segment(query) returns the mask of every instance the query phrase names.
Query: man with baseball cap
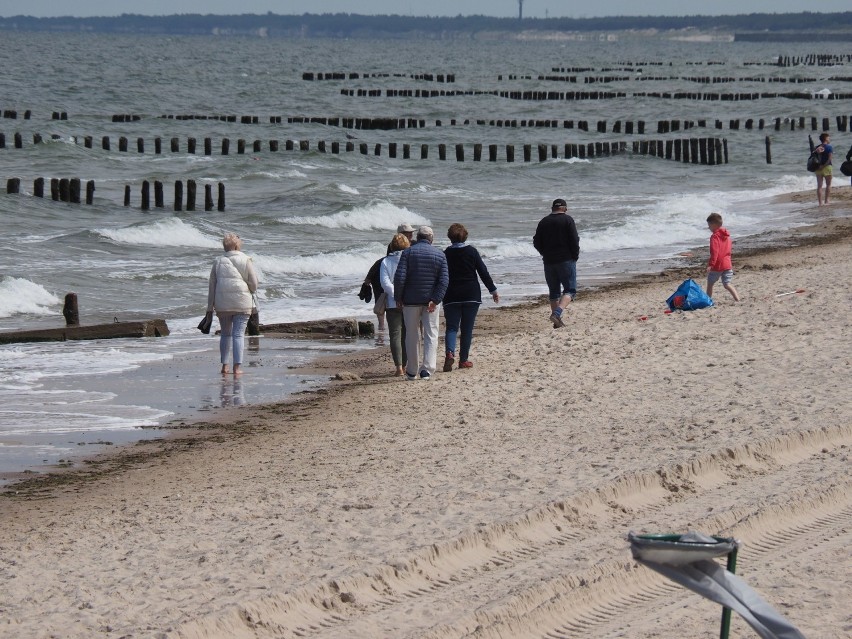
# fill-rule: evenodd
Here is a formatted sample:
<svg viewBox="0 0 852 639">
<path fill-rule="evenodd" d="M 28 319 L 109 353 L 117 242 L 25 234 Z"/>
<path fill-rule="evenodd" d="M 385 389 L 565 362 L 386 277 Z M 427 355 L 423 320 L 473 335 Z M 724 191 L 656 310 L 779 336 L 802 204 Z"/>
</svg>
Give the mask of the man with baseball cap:
<svg viewBox="0 0 852 639">
<path fill-rule="evenodd" d="M 534 247 L 541 255 L 543 260 L 545 279 L 548 286 L 551 312 L 549 319 L 555 329 L 564 326 L 563 315 L 565 309 L 573 300 L 576 294 L 576 265 L 579 255 L 579 237 L 574 220 L 567 212 L 568 208 L 565 199 L 558 198 L 553 201 L 550 214 L 540 220 L 533 238 Z"/>
<path fill-rule="evenodd" d="M 402 308 L 405 327 L 405 342 L 407 358 L 405 374 L 408 381 L 415 381 L 418 375 L 424 381 L 430 380 L 436 369 L 439 328 L 439 307 L 445 295 L 449 282 L 447 261 L 444 252 L 433 246 L 433 230 L 427 226 L 420 226 L 417 232 L 417 242 L 402 252 L 394 277 L 394 295 L 397 306 Z M 420 338 L 422 329 L 422 345 Z"/>
</svg>

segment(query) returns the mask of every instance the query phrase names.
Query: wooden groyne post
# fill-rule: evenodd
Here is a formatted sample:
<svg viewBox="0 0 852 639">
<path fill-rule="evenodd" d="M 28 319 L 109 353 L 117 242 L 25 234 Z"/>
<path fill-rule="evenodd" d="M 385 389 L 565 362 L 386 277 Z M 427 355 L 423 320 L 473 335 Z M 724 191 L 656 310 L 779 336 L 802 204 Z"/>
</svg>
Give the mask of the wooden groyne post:
<svg viewBox="0 0 852 639">
<path fill-rule="evenodd" d="M 80 324 L 79 317 L 78 301 L 77 294 L 72 292 L 67 294 L 64 299 L 64 304 L 62 313 L 66 321 L 66 326 L 77 326 Z"/>
</svg>

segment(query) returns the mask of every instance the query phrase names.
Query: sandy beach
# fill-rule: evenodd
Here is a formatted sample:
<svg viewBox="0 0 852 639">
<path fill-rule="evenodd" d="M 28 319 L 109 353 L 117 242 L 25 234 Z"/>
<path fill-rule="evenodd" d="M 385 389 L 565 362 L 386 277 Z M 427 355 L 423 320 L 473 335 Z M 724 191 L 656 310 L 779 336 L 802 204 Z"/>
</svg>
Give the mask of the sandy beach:
<svg viewBox="0 0 852 639">
<path fill-rule="evenodd" d="M 735 282 L 744 301 L 735 304 L 720 286 L 713 309 L 666 314 L 665 300 L 686 276 L 703 283 L 706 252 L 696 251 L 693 265 L 582 294 L 569 308 L 565 328 L 553 330 L 544 300 L 480 315 L 471 356 L 474 368 L 437 374 L 432 382 L 406 383 L 393 376 L 389 351 L 382 348 L 318 362 L 315 370 L 340 378 L 282 404 L 229 410 L 212 422 L 191 424 L 162 440 L 144 442 L 89 461 L 85 469 L 14 484 L 0 498 L 0 637 L 172 637 L 176 638 L 369 637 L 487 638 L 566 637 L 680 638 L 717 636 L 721 609 L 633 562 L 625 537 L 628 532 L 706 532 L 743 541 L 737 572 L 810 639 L 852 635 L 852 493 L 850 483 L 852 340 L 848 313 L 852 302 L 852 188 L 835 188 L 835 204 L 817 213 L 812 192 L 791 195 L 817 224 L 797 230 L 783 246 L 747 252 L 734 249 Z M 756 636 L 734 615 L 731 637 Z"/>
</svg>

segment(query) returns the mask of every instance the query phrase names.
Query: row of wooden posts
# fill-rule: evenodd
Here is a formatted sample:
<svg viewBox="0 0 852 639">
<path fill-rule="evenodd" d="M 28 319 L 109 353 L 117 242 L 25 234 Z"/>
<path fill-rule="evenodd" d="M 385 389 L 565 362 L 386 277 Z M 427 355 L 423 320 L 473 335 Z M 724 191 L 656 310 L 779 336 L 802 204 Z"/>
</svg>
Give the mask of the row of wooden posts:
<svg viewBox="0 0 852 639">
<path fill-rule="evenodd" d="M 391 130 L 411 128 L 426 128 L 427 120 L 420 118 L 313 116 L 268 116 L 268 124 L 296 124 L 307 123 L 361 130 Z M 452 118 L 447 121 L 451 126 L 476 124 L 510 128 L 522 127 L 578 129 L 589 131 L 589 122 L 584 120 L 572 120 L 528 119 L 462 119 Z M 780 131 L 784 125 L 789 124 L 791 130 L 804 129 L 809 121 L 811 130 L 830 131 L 831 117 L 789 117 L 761 118 L 757 120 L 758 128 L 762 130 L 769 123 L 774 123 L 775 131 Z M 261 124 L 261 117 L 256 115 L 235 116 L 237 115 L 165 114 L 157 117 L 161 119 L 217 121 L 246 124 Z M 657 132 L 708 126 L 706 119 L 692 120 L 661 120 L 657 122 Z M 136 114 L 112 114 L 111 122 L 138 122 L 143 116 Z M 840 115 L 834 117 L 838 131 L 846 131 L 852 116 Z M 729 129 L 740 129 L 741 118 L 729 120 Z M 755 119 L 744 119 L 744 129 L 754 129 Z M 597 132 L 607 132 L 606 121 L 597 121 Z M 634 128 L 632 121 L 624 121 L 625 133 L 632 133 Z M 645 122 L 639 119 L 636 130 L 640 134 L 645 132 Z M 620 132 L 623 124 L 620 120 L 614 122 L 612 132 Z M 724 125 L 722 120 L 715 119 L 715 128 L 721 129 Z M 0 148 L 5 147 L 5 134 L 0 133 Z M 434 126 L 439 127 L 445 124 L 445 120 L 435 119 Z M 60 135 L 52 135 L 53 139 L 60 139 Z M 62 119 L 67 119 L 67 113 L 63 113 Z M 822 127 L 817 126 L 821 120 Z"/>
<path fill-rule="evenodd" d="M 684 161 L 699 164 L 716 164 L 727 163 L 727 140 L 715 138 L 693 138 L 664 140 L 638 141 L 632 142 L 632 153 L 640 155 L 648 155 L 679 160 L 684 157 Z M 621 142 L 592 142 L 585 144 L 566 143 L 561 146 L 563 158 L 590 158 L 614 155 L 626 152 L 629 143 Z M 349 141 L 342 147 L 340 141 L 329 144 L 322 140 L 316 143 L 317 152 L 338 154 L 343 150 L 348 153 L 355 152 L 355 142 Z M 473 162 L 483 161 L 483 151 L 487 149 L 488 161 L 497 162 L 499 145 L 473 144 L 472 149 Z M 539 162 L 559 158 L 560 144 L 536 144 Z M 389 143 L 387 147 L 387 157 L 398 158 L 401 149 L 401 159 L 410 159 L 412 155 L 412 144 Z M 383 146 L 380 142 L 372 146 L 362 142 L 357 147 L 361 155 L 382 156 Z M 306 152 L 311 150 L 310 140 L 295 141 L 288 140 L 285 149 Z M 454 144 L 455 160 L 464 163 L 466 156 L 466 144 Z M 532 162 L 533 144 L 524 144 L 522 148 L 523 162 Z M 510 163 L 515 161 L 515 145 L 508 143 L 505 147 L 505 160 Z M 143 183 L 143 209 L 148 208 L 150 185 L 147 181 Z M 430 144 L 420 144 L 419 149 L 419 159 L 429 159 Z M 447 160 L 448 144 L 438 144 L 438 160 Z M 162 206 L 162 198 L 156 195 L 162 188 L 161 183 L 155 181 L 155 207 Z M 219 210 L 224 210 L 224 185 L 219 183 Z M 212 194 L 209 190 L 205 210 L 211 210 Z M 270 140 L 270 150 L 278 151 L 277 141 Z M 125 190 L 125 206 L 129 206 L 129 185 Z M 177 196 L 178 192 L 182 193 L 182 187 L 176 183 L 176 206 L 180 200 Z M 192 201 L 194 206 L 194 182 L 192 188 Z M 213 188 L 208 184 L 205 189 Z"/>
<path fill-rule="evenodd" d="M 820 81 L 825 82 L 852 82 L 852 77 L 844 77 L 834 76 L 823 80 L 807 77 L 788 78 L 780 77 L 761 77 L 703 76 L 653 76 L 649 75 L 629 76 L 588 76 L 566 75 L 545 75 L 531 76 L 507 75 L 506 80 L 521 80 L 591 84 L 620 82 L 677 81 L 682 81 L 700 84 L 727 84 L 741 82 L 771 83 L 810 84 Z M 502 81 L 504 76 L 500 75 L 497 81 Z"/>
<path fill-rule="evenodd" d="M 782 92 L 714 93 L 692 92 L 639 92 L 571 91 L 567 92 L 531 90 L 517 91 L 479 90 L 397 89 L 352 89 L 342 88 L 340 94 L 349 97 L 405 97 L 418 98 L 476 96 L 490 95 L 512 100 L 535 101 L 576 101 L 622 99 L 642 97 L 665 99 L 703 101 L 751 101 L 763 99 L 775 99 L 779 98 L 812 100 L 816 99 L 835 100 L 843 100 L 852 99 L 852 93 L 832 93 L 826 96 L 804 92 Z"/>
<path fill-rule="evenodd" d="M 52 200 L 73 203 L 81 203 L 82 181 L 78 178 L 51 178 L 49 183 Z M 43 198 L 45 191 L 45 178 L 39 177 L 34 180 L 33 187 L 33 196 Z M 7 194 L 20 194 L 20 178 L 8 178 L 6 190 Z M 85 203 L 91 205 L 93 201 L 95 186 L 94 181 L 90 180 L 86 182 L 85 195 Z"/>
<path fill-rule="evenodd" d="M 81 191 L 82 183 L 79 178 L 51 178 L 50 183 L 51 198 L 56 201 L 81 204 Z M 186 192 L 183 181 L 174 182 L 174 211 L 196 211 L 196 203 L 197 185 L 195 180 L 186 180 Z M 146 180 L 142 182 L 140 196 L 140 208 L 148 211 L 151 207 L 151 182 Z M 164 208 L 164 182 L 154 180 L 153 187 L 155 208 Z M 204 211 L 214 210 L 213 184 L 204 184 Z M 20 194 L 21 178 L 8 178 L 6 190 L 7 194 Z M 45 180 L 42 176 L 33 181 L 33 196 L 43 198 L 44 194 Z M 216 207 L 220 212 L 225 210 L 225 186 L 220 181 L 218 188 Z M 92 179 L 86 182 L 85 203 L 92 205 L 96 185 Z M 124 185 L 124 206 L 129 207 L 131 203 L 131 185 Z M 184 205 L 184 191 L 186 196 Z"/>
<path fill-rule="evenodd" d="M 436 81 L 440 83 L 455 83 L 455 74 L 445 73 L 438 74 L 430 73 L 412 74 L 392 73 L 366 73 L 360 74 L 356 72 L 304 72 L 302 75 L 302 80 L 309 81 L 320 80 L 339 80 L 369 78 L 385 78 L 389 77 L 400 78 L 408 78 L 421 81 Z"/>
<path fill-rule="evenodd" d="M 852 55 L 846 54 L 811 54 L 803 56 L 779 56 L 776 66 L 784 67 L 805 65 L 808 66 L 832 66 L 852 61 Z"/>
</svg>

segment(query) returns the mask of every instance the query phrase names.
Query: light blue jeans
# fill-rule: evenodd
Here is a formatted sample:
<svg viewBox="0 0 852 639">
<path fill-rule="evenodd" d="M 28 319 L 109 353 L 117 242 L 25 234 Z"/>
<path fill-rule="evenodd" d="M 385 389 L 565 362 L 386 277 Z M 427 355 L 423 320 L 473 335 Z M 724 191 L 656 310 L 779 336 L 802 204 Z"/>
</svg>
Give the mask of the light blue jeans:
<svg viewBox="0 0 852 639">
<path fill-rule="evenodd" d="M 221 362 L 223 365 L 227 364 L 233 346 L 233 361 L 234 365 L 242 365 L 244 349 L 244 336 L 250 315 L 249 313 L 217 313 L 221 329 L 220 336 L 220 350 Z"/>
</svg>

